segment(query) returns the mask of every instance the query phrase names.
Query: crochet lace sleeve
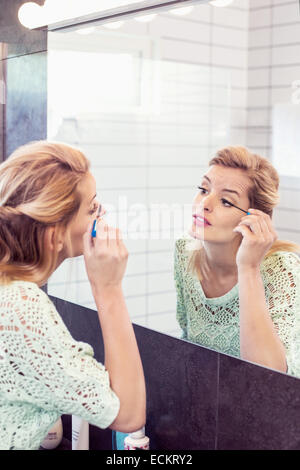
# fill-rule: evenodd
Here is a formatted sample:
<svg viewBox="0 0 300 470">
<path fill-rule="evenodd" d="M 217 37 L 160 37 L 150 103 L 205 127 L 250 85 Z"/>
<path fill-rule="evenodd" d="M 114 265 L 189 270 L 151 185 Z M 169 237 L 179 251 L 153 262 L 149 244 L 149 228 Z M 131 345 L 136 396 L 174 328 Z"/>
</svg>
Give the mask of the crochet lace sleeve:
<svg viewBox="0 0 300 470">
<path fill-rule="evenodd" d="M 278 252 L 271 256 L 267 259 L 264 266 L 265 288 L 266 297 L 271 317 L 276 330 L 286 350 L 287 369 L 287 373 L 293 375 L 300 377 L 300 259 L 295 253 L 287 252 Z"/>
<path fill-rule="evenodd" d="M 176 292 L 176 318 L 182 330 L 182 339 L 187 339 L 187 318 L 184 297 L 183 283 L 184 259 L 184 240 L 180 239 L 176 241 L 175 245 L 174 260 L 174 277 Z"/>
<path fill-rule="evenodd" d="M 18 287 L 18 296 L 13 299 L 8 299 L 7 316 L 10 329 L 7 333 L 6 351 L 9 358 L 10 375 L 23 400 L 41 408 L 56 411 L 60 414 L 74 414 L 101 428 L 106 428 L 113 422 L 119 411 L 120 403 L 118 398 L 110 387 L 109 375 L 104 366 L 95 360 L 93 348 L 87 343 L 75 341 L 64 324 L 54 305 L 43 291 L 33 284 L 29 287 L 23 284 Z"/>
</svg>

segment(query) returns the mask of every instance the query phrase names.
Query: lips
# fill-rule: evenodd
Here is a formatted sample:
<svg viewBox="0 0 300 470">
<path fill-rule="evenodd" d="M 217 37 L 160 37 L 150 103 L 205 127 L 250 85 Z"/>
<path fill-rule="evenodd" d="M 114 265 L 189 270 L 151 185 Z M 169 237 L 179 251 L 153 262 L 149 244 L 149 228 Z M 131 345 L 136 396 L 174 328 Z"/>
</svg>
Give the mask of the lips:
<svg viewBox="0 0 300 470">
<path fill-rule="evenodd" d="M 211 225 L 211 224 L 207 219 L 200 215 L 194 214 L 193 213 L 193 217 L 195 220 L 195 224 L 198 220 L 198 222 L 206 223 L 204 224 Z"/>
</svg>

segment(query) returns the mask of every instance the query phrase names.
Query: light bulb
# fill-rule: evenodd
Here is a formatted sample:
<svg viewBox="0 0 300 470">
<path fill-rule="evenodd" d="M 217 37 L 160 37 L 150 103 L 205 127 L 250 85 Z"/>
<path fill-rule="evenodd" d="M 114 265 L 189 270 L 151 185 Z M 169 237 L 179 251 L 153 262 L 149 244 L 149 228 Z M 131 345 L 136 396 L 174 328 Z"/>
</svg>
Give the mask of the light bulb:
<svg viewBox="0 0 300 470">
<path fill-rule="evenodd" d="M 92 33 L 97 29 L 94 27 L 87 27 L 85 28 L 84 28 L 76 30 L 76 33 L 82 35 L 87 35 Z"/>
<path fill-rule="evenodd" d="M 104 27 L 110 29 L 117 29 L 121 27 L 124 23 L 124 21 L 116 21 L 114 22 L 103 24 Z"/>
<path fill-rule="evenodd" d="M 139 16 L 133 19 L 137 20 L 135 21 L 144 22 L 149 22 L 153 20 L 157 15 L 158 14 L 149 14 L 147 15 Z"/>
<path fill-rule="evenodd" d="M 180 16 L 183 16 L 188 14 L 191 13 L 194 8 L 194 6 L 189 6 L 185 7 L 175 8 L 171 10 L 168 11 L 172 14 Z"/>
<path fill-rule="evenodd" d="M 214 0 L 210 1 L 210 4 L 214 5 L 212 6 L 220 7 L 224 7 L 229 5 L 234 1 L 232 0 Z"/>
<path fill-rule="evenodd" d="M 33 2 L 26 2 L 19 8 L 18 13 L 18 17 L 21 24 L 27 28 L 32 29 L 36 27 L 44 25 L 45 23 L 43 20 L 43 12 L 42 7 L 41 7 L 37 4 Z"/>
</svg>

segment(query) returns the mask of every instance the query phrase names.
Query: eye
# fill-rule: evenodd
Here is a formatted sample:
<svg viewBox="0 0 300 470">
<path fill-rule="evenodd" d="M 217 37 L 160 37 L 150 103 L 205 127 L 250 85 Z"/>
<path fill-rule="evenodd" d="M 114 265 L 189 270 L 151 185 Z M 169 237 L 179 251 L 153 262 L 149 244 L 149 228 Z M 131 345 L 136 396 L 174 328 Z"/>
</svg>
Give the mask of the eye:
<svg viewBox="0 0 300 470">
<path fill-rule="evenodd" d="M 90 215 L 91 213 L 91 215 L 95 213 L 97 210 L 99 206 L 99 204 L 95 203 L 93 207 L 89 212 Z"/>
<path fill-rule="evenodd" d="M 202 194 L 206 194 L 203 192 L 204 191 L 208 192 L 206 191 L 208 190 L 200 186 L 197 186 L 197 188 L 201 191 L 202 191 Z"/>
<path fill-rule="evenodd" d="M 233 206 L 232 203 L 231 203 L 225 199 L 223 197 L 221 200 L 224 205 L 227 204 L 229 204 L 224 207 L 232 207 Z"/>
</svg>

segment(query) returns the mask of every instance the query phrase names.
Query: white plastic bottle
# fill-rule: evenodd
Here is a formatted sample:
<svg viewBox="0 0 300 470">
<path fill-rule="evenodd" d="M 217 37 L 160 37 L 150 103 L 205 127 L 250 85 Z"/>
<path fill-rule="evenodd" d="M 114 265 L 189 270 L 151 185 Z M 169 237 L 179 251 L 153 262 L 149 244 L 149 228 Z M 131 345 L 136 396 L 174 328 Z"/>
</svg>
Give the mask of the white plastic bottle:
<svg viewBox="0 0 300 470">
<path fill-rule="evenodd" d="M 63 429 L 62 422 L 61 418 L 59 418 L 52 428 L 49 431 L 47 435 L 41 444 L 41 447 L 44 449 L 51 450 L 57 447 L 61 443 L 63 436 Z"/>
<path fill-rule="evenodd" d="M 72 415 L 72 450 L 89 450 L 89 423 L 78 416 Z"/>
<path fill-rule="evenodd" d="M 124 442 L 124 449 L 127 450 L 149 450 L 149 439 L 145 434 L 145 428 L 143 427 L 142 429 L 132 433 L 125 437 Z"/>
</svg>

